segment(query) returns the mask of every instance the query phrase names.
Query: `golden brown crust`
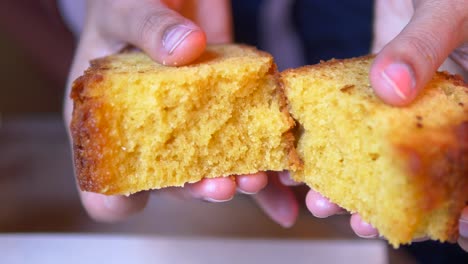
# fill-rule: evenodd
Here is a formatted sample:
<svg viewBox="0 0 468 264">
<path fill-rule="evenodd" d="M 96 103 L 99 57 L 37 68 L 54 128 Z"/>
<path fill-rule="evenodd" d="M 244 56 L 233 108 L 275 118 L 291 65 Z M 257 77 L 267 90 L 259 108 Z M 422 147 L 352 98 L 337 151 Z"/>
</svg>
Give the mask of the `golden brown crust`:
<svg viewBox="0 0 468 264">
<path fill-rule="evenodd" d="M 441 71 L 436 73 L 440 78 L 442 78 L 447 81 L 452 83 L 457 86 L 462 86 L 466 88 L 468 88 L 468 83 L 465 82 L 462 76 L 455 74 L 450 74 L 449 72 L 445 71 Z M 465 91 L 468 93 L 468 90 Z"/>
<path fill-rule="evenodd" d="M 97 158 L 100 150 L 95 139 L 99 137 L 99 128 L 96 124 L 93 116 L 93 112 L 99 106 L 93 106 L 85 96 L 85 87 L 92 86 L 92 83 L 97 83 L 103 80 L 103 77 L 100 73 L 99 69 L 108 63 L 107 58 L 101 58 L 90 61 L 90 66 L 83 75 L 78 78 L 73 82 L 70 96 L 73 101 L 73 107 L 72 120 L 70 125 L 70 129 L 73 140 L 73 154 L 75 169 L 79 186 L 82 190 L 93 191 L 98 191 L 103 186 L 101 177 L 95 177 L 96 165 Z"/>
<path fill-rule="evenodd" d="M 101 134 L 101 126 L 96 124 L 95 111 L 100 108 L 100 104 L 89 99 L 86 99 L 83 93 L 84 87 L 89 85 L 93 82 L 99 82 L 103 77 L 97 78 L 93 75 L 84 75 L 76 80 L 73 84 L 71 95 L 74 101 L 74 105 L 73 116 L 70 128 L 72 134 L 73 142 L 74 161 L 77 178 L 80 188 L 83 190 L 98 192 L 104 186 L 103 181 L 107 181 L 101 175 L 96 178 L 97 164 L 102 154 L 102 148 L 105 144 L 104 139 Z"/>
<path fill-rule="evenodd" d="M 344 59 L 336 59 L 334 58 L 327 61 L 320 61 L 320 63 L 312 65 L 308 65 L 297 68 L 296 68 L 287 69 L 280 74 L 285 75 L 292 73 L 301 74 L 306 73 L 313 69 L 314 70 L 318 70 L 338 64 L 350 63 L 357 62 L 366 61 L 366 60 L 375 58 L 375 55 L 367 55 L 365 56 L 352 58 Z"/>
<path fill-rule="evenodd" d="M 446 213 L 451 216 L 447 223 L 445 228 L 440 228 L 444 232 L 439 232 L 435 238 L 445 241 L 455 242 L 458 236 L 458 219 L 463 208 L 468 202 L 468 159 L 468 119 L 456 126 L 448 127 L 441 129 L 427 129 L 423 132 L 412 136 L 407 134 L 405 143 L 400 143 L 395 146 L 401 155 L 406 158 L 409 173 L 416 186 L 420 187 L 420 192 L 424 194 L 419 201 L 419 209 L 427 215 L 445 206 Z"/>
</svg>

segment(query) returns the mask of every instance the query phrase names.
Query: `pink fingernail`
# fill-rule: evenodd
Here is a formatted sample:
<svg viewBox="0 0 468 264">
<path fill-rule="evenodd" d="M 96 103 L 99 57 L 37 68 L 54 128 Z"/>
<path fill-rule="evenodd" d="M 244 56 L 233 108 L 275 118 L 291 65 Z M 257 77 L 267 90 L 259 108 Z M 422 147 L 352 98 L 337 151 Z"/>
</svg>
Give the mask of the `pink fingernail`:
<svg viewBox="0 0 468 264">
<path fill-rule="evenodd" d="M 405 64 L 401 63 L 394 63 L 387 66 L 381 74 L 382 78 L 383 79 L 388 90 L 397 96 L 401 99 L 405 101 L 414 96 L 415 92 L 415 80 L 413 72 L 409 66 Z"/>
<path fill-rule="evenodd" d="M 164 47 L 170 55 L 171 54 L 172 54 L 177 47 L 193 32 L 196 30 L 192 28 L 184 25 L 177 25 L 167 29 L 164 34 L 162 42 Z"/>
</svg>

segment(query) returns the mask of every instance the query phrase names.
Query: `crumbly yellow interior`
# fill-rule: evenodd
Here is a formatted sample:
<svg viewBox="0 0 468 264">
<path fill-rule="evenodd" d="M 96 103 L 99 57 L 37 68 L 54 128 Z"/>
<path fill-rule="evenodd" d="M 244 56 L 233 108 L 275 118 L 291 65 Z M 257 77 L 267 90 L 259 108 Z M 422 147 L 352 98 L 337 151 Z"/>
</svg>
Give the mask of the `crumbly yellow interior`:
<svg viewBox="0 0 468 264">
<path fill-rule="evenodd" d="M 166 67 L 155 63 L 142 53 L 127 53 L 116 55 L 101 66 L 102 80 L 91 84 L 82 96 L 94 110 L 90 111 L 105 139 L 102 148 L 103 154 L 96 163 L 98 172 L 109 180 L 102 180 L 98 192 L 111 194 L 125 192 L 129 193 L 168 186 L 180 186 L 187 182 L 195 182 L 203 178 L 253 173 L 265 170 L 289 170 L 288 143 L 283 135 L 291 128 L 291 118 L 282 111 L 278 93 L 279 86 L 272 58 L 256 51 L 235 46 L 213 46 L 194 64 L 178 68 Z"/>
<path fill-rule="evenodd" d="M 372 58 L 327 63 L 312 67 L 307 67 L 286 71 L 282 75 L 292 115 L 301 125 L 297 149 L 304 162 L 304 170 L 293 173 L 295 180 L 304 182 L 327 197 L 332 201 L 353 212 L 359 212 L 365 220 L 372 224 L 394 245 L 410 242 L 412 238 L 422 235 L 428 235 L 427 226 L 427 217 L 443 212 L 446 205 L 439 205 L 431 211 L 421 205 L 430 189 L 424 189 L 416 177 L 410 177 L 408 170 L 408 158 L 398 147 L 407 145 L 412 146 L 411 138 L 416 138 L 420 135 L 441 127 L 450 122 L 460 122 L 467 119 L 466 107 L 461 104 L 468 104 L 466 90 L 436 77 L 412 105 L 404 108 L 391 107 L 383 103 L 374 95 L 368 78 L 368 74 Z M 435 226 L 446 226 L 439 221 Z"/>
</svg>

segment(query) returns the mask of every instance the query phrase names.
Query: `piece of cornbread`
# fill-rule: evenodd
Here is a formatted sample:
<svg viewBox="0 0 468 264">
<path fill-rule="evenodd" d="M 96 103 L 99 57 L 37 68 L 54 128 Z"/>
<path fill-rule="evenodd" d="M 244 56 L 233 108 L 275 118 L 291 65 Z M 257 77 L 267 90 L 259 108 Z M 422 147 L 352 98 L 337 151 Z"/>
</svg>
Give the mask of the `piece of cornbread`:
<svg viewBox="0 0 468 264">
<path fill-rule="evenodd" d="M 173 186 L 179 186 L 205 178 L 253 173 L 268 170 L 276 171 L 295 170 L 302 165 L 293 146 L 294 138 L 291 132 L 294 122 L 288 112 L 278 73 L 272 57 L 268 54 L 243 45 L 217 45 L 208 47 L 200 59 L 188 66 L 169 67 L 158 64 L 142 53 L 133 51 L 114 55 L 92 61 L 91 66 L 73 85 L 72 96 L 74 107 L 71 127 L 76 173 L 81 190 L 107 194 L 129 194 L 144 190 Z"/>
<path fill-rule="evenodd" d="M 437 73 L 424 90 L 410 106 L 397 108 L 385 104 L 374 95 L 368 77 L 372 56 L 344 60 L 333 60 L 316 65 L 285 71 L 282 76 L 292 115 L 300 124 L 297 149 L 304 162 L 304 170 L 293 173 L 293 179 L 302 181 L 347 210 L 360 213 L 364 220 L 370 223 L 395 246 L 409 242 L 415 238 L 426 236 L 443 241 L 455 241 L 458 235 L 458 221 L 462 208 L 468 203 L 468 87 L 461 79 L 444 73 Z"/>
</svg>

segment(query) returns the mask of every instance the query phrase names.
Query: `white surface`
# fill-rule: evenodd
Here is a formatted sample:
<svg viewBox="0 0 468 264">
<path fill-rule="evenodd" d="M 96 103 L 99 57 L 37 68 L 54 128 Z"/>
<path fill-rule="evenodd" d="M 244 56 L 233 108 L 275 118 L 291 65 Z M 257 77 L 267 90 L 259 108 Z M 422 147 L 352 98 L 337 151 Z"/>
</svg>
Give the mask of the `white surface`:
<svg viewBox="0 0 468 264">
<path fill-rule="evenodd" d="M 376 264 L 387 263 L 386 247 L 382 241 L 352 241 L 340 240 L 318 241 L 278 240 L 206 239 L 194 239 L 130 236 L 88 235 L 52 235 L 48 234 L 38 235 L 5 234 L 0 236 L 0 263 L 18 264 L 27 263 L 88 263 L 126 263 L 201 263 L 205 264 L 218 263 L 266 263 L 270 264 L 279 263 L 292 263 L 296 264 L 305 263 L 371 263 Z"/>
</svg>

